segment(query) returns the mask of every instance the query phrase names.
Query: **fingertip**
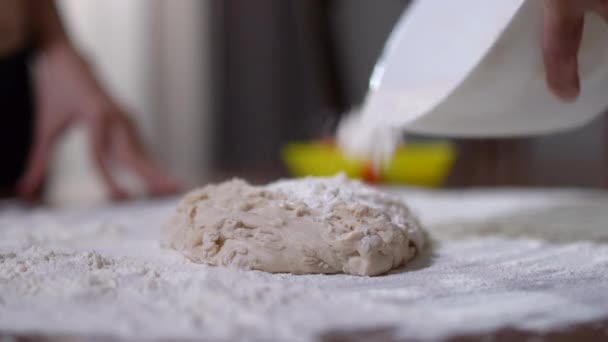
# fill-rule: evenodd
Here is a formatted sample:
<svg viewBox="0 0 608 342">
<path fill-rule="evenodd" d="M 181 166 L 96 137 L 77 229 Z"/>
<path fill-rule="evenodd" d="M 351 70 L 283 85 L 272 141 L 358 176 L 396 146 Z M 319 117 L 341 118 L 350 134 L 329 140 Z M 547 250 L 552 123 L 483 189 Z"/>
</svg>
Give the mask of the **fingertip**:
<svg viewBox="0 0 608 342">
<path fill-rule="evenodd" d="M 32 193 L 34 193 L 30 190 L 29 186 L 21 184 L 18 184 L 16 188 L 16 194 L 18 198 L 24 201 L 29 201 L 32 197 Z"/>
<path fill-rule="evenodd" d="M 575 102 L 578 98 L 580 94 L 580 89 L 578 86 L 570 85 L 561 85 L 557 86 L 549 84 L 549 87 L 553 94 L 561 100 L 568 103 Z"/>
<path fill-rule="evenodd" d="M 176 179 L 159 167 L 151 160 L 145 157 L 138 156 L 129 163 L 132 168 L 138 173 L 146 184 L 147 192 L 149 196 L 157 197 L 174 195 L 180 192 L 185 188 L 182 182 Z"/>
<path fill-rule="evenodd" d="M 580 93 L 580 81 L 578 67 L 578 62 L 576 56 L 569 56 L 565 59 L 562 55 L 562 58 L 555 58 L 551 59 L 546 62 L 546 82 L 551 92 L 563 101 L 568 102 L 572 102 L 576 100 Z"/>
<path fill-rule="evenodd" d="M 39 192 L 37 186 L 32 182 L 28 180 L 20 180 L 16 187 L 16 194 L 19 199 L 27 203 L 35 203 L 39 197 Z"/>
<path fill-rule="evenodd" d="M 24 199 L 28 199 L 33 198 L 36 192 L 37 192 L 38 184 L 36 177 L 36 172 L 32 169 L 28 169 L 25 173 L 18 181 L 15 188 L 18 197 Z"/>
<path fill-rule="evenodd" d="M 569 103 L 576 102 L 579 96 L 580 92 L 581 91 L 577 88 L 568 88 L 564 90 L 557 96 L 563 101 Z"/>
<path fill-rule="evenodd" d="M 576 77 L 564 78 L 553 78 L 547 77 L 547 83 L 548 87 L 553 94 L 561 100 L 565 102 L 573 102 L 577 100 L 580 94 L 580 83 L 577 75 Z"/>
<path fill-rule="evenodd" d="M 112 201 L 121 202 L 128 200 L 130 198 L 129 193 L 119 188 L 114 188 L 116 189 L 112 189 L 110 195 Z"/>
<path fill-rule="evenodd" d="M 150 184 L 149 187 L 149 194 L 154 197 L 159 197 L 175 195 L 184 190 L 184 186 L 180 182 L 173 180 L 168 180 L 162 183 Z"/>
</svg>

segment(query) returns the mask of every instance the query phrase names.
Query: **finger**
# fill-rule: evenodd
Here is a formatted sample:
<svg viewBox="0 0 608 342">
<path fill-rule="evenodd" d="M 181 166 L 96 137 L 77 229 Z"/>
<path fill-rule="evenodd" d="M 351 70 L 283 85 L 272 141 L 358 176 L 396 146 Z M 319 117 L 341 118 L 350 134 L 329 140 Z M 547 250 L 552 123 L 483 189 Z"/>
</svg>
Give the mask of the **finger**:
<svg viewBox="0 0 608 342">
<path fill-rule="evenodd" d="M 35 197 L 40 194 L 42 186 L 47 175 L 54 145 L 58 137 L 63 133 L 70 123 L 70 120 L 66 120 L 58 125 L 51 131 L 47 131 L 43 122 L 38 122 L 38 126 L 35 129 L 35 137 L 28 158 L 25 170 L 17 185 L 17 190 L 18 196 L 26 200 L 31 200 Z M 44 114 L 46 113 L 39 112 L 36 116 L 37 120 L 41 120 L 46 117 L 50 117 L 53 113 Z"/>
<path fill-rule="evenodd" d="M 584 25 L 584 11 L 572 5 L 572 1 L 566 0 L 545 0 L 544 34 L 543 53 L 546 75 L 547 85 L 554 94 L 563 100 L 568 101 L 574 101 L 578 96 L 580 92 L 580 83 L 578 71 L 578 60 L 577 56 L 581 43 Z"/>
<path fill-rule="evenodd" d="M 110 192 L 112 199 L 117 200 L 123 200 L 128 198 L 128 192 L 119 185 L 115 180 L 108 164 L 109 162 L 109 158 L 108 153 L 109 147 L 107 139 L 108 131 L 111 128 L 106 121 L 102 119 L 103 120 L 94 121 L 89 124 L 91 143 L 95 162 L 103 180 Z"/>
<path fill-rule="evenodd" d="M 182 187 L 181 184 L 166 173 L 155 163 L 149 158 L 145 156 L 135 156 L 126 161 L 126 162 L 134 171 L 138 173 L 145 182 L 148 194 L 154 196 L 164 196 L 174 194 L 180 191 Z"/>
<path fill-rule="evenodd" d="M 48 170 L 51 151 L 51 144 L 40 140 L 36 140 L 33 146 L 29 156 L 25 171 L 18 183 L 17 188 L 18 196 L 26 200 L 32 200 L 39 194 L 46 175 Z"/>
<path fill-rule="evenodd" d="M 135 130 L 129 123 L 125 123 L 119 128 L 119 140 L 120 144 L 119 148 L 121 161 L 136 172 L 144 181 L 149 194 L 155 196 L 161 196 L 174 194 L 181 189 L 180 183 L 174 179 L 165 172 L 147 155 Z"/>
</svg>

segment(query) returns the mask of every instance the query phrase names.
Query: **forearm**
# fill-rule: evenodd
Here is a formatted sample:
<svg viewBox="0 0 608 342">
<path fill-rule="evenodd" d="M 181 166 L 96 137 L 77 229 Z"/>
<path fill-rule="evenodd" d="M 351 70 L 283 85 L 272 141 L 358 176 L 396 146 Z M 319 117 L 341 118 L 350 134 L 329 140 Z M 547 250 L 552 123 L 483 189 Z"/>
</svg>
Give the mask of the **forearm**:
<svg viewBox="0 0 608 342">
<path fill-rule="evenodd" d="M 32 42 L 34 48 L 43 50 L 49 46 L 53 46 L 58 44 L 63 45 L 71 45 L 64 26 L 61 20 L 56 4 L 55 0 L 28 0 L 28 12 L 30 27 L 30 35 Z"/>
</svg>

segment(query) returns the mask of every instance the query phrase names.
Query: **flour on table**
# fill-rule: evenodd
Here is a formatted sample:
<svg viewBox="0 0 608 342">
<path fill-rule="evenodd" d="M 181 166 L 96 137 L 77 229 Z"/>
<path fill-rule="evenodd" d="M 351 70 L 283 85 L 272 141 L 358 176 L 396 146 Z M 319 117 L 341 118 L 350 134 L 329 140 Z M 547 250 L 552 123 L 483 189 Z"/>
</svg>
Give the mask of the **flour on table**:
<svg viewBox="0 0 608 342">
<path fill-rule="evenodd" d="M 401 269 L 380 277 L 362 277 L 345 274 L 297 276 L 210 266 L 189 261 L 178 252 L 160 248 L 158 241 L 160 227 L 175 210 L 179 200 L 129 203 L 103 208 L 68 210 L 46 209 L 27 209 L 13 202 L 0 202 L 0 335 L 37 336 L 68 340 L 134 340 L 289 341 L 304 342 L 336 340 L 404 340 L 435 341 L 482 334 L 506 328 L 533 332 L 543 338 L 544 333 L 568 328 L 574 324 L 608 321 L 608 194 L 604 192 L 574 191 L 417 191 L 391 187 L 382 190 L 405 200 L 437 242 Z"/>
<path fill-rule="evenodd" d="M 313 178 L 280 181 L 266 186 L 253 186 L 241 180 L 233 180 L 217 185 L 210 185 L 189 194 L 182 200 L 172 221 L 166 225 L 162 235 L 162 245 L 179 250 L 191 260 L 217 266 L 229 266 L 278 273 L 308 274 L 313 273 L 346 273 L 356 275 L 379 275 L 401 266 L 412 258 L 424 248 L 424 236 L 419 224 L 402 201 L 343 176 L 331 178 Z"/>
</svg>

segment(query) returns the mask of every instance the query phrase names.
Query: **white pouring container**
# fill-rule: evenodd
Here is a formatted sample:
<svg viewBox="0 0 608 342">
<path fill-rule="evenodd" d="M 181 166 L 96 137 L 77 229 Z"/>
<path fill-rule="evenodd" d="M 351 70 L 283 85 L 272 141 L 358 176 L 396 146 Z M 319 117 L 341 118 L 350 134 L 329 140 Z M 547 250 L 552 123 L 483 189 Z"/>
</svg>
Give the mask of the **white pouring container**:
<svg viewBox="0 0 608 342">
<path fill-rule="evenodd" d="M 370 90 L 365 104 L 361 109 L 359 125 L 369 127 L 392 127 L 419 134 L 458 137 L 488 137 L 540 135 L 574 128 L 584 125 L 602 113 L 608 106 L 608 26 L 598 17 L 588 14 L 580 57 L 582 93 L 575 103 L 565 103 L 556 98 L 546 87 L 542 56 L 543 1 L 539 0 L 418 0 L 413 3 L 398 23 L 390 38 L 370 81 Z"/>
</svg>

